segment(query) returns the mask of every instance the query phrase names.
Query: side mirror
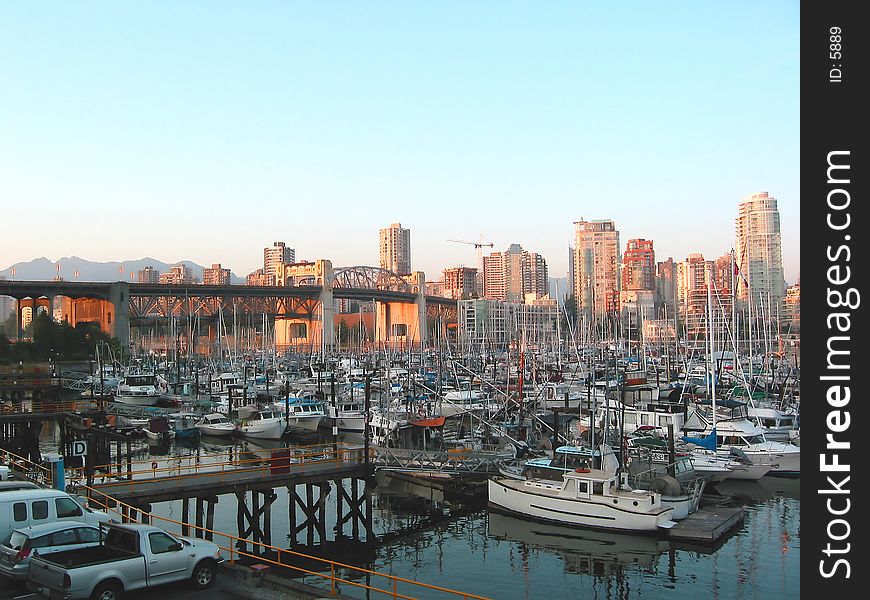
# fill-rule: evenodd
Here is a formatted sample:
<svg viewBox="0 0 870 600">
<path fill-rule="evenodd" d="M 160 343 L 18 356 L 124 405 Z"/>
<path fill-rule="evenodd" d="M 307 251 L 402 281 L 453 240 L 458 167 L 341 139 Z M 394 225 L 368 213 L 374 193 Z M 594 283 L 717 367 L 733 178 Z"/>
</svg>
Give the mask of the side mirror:
<svg viewBox="0 0 870 600">
<path fill-rule="evenodd" d="M 176 542 L 171 548 L 171 550 L 175 552 L 180 551 L 183 549 L 183 544 L 179 542 Z"/>
</svg>

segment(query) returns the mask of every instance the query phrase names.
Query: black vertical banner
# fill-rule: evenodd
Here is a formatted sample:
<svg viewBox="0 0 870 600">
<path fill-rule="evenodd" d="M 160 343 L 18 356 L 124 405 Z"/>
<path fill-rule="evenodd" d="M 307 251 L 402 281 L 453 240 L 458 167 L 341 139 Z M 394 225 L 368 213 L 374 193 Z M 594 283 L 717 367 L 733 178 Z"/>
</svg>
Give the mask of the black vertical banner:
<svg viewBox="0 0 870 600">
<path fill-rule="evenodd" d="M 801 447 L 803 456 L 801 478 L 801 588 L 805 597 L 864 598 L 870 593 L 870 568 L 866 559 L 868 494 L 870 447 L 862 438 L 868 436 L 865 405 L 870 401 L 862 373 L 867 372 L 867 338 L 863 327 L 868 273 L 867 252 L 870 233 L 870 211 L 866 210 L 867 157 L 863 147 L 867 126 L 868 97 L 868 63 L 863 60 L 868 32 L 866 19 L 859 18 L 859 3 L 841 2 L 804 3 L 801 12 L 801 228 Z"/>
</svg>

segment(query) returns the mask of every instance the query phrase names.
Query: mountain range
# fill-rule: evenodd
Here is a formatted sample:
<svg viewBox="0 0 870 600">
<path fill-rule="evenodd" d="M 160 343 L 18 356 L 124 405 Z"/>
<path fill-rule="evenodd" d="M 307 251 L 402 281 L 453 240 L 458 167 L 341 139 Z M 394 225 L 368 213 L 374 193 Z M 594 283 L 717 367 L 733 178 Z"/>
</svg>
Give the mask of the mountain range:
<svg viewBox="0 0 870 600">
<path fill-rule="evenodd" d="M 44 257 L 25 262 L 20 262 L 0 271 L 0 278 L 13 279 L 12 269 L 14 269 L 14 279 L 21 281 L 34 281 L 51 280 L 58 276 L 67 281 L 87 281 L 106 282 L 121 281 L 136 282 L 138 271 L 150 266 L 161 273 L 169 271 L 173 265 L 183 263 L 193 271 L 194 276 L 202 280 L 203 266 L 188 260 L 184 260 L 173 263 L 168 263 L 149 257 L 134 260 L 120 261 L 97 262 L 73 256 L 63 257 L 54 262 Z M 236 284 L 244 284 L 246 279 L 231 273 L 231 283 Z"/>
</svg>

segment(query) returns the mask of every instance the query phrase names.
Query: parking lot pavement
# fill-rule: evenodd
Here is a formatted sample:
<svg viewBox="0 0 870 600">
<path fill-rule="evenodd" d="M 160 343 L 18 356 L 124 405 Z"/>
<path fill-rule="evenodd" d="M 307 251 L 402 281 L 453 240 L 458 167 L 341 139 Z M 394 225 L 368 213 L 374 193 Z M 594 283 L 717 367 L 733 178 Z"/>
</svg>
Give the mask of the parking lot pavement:
<svg viewBox="0 0 870 600">
<path fill-rule="evenodd" d="M 220 584 L 218 580 L 211 588 L 204 590 L 195 590 L 191 585 L 184 583 L 169 584 L 156 588 L 133 591 L 125 595 L 125 600 L 145 600 L 157 593 L 166 600 L 207 600 L 217 597 L 225 597 L 220 591 Z M 23 582 L 14 582 L 0 576 L 0 600 L 40 600 L 41 596 L 30 592 Z"/>
</svg>

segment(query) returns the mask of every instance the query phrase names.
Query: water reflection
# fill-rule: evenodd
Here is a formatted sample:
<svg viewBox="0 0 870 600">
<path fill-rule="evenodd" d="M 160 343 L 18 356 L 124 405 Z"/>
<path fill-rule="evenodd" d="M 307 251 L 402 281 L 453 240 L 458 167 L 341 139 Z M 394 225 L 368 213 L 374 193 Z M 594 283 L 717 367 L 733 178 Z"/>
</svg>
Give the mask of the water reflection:
<svg viewBox="0 0 870 600">
<path fill-rule="evenodd" d="M 565 563 L 565 572 L 603 576 L 616 573 L 629 566 L 649 568 L 656 564 L 659 557 L 669 550 L 669 542 L 654 536 L 641 536 L 578 528 L 573 528 L 525 520 L 494 512 L 488 512 L 488 534 L 495 539 L 524 543 L 534 547 L 555 550 Z"/>
</svg>

